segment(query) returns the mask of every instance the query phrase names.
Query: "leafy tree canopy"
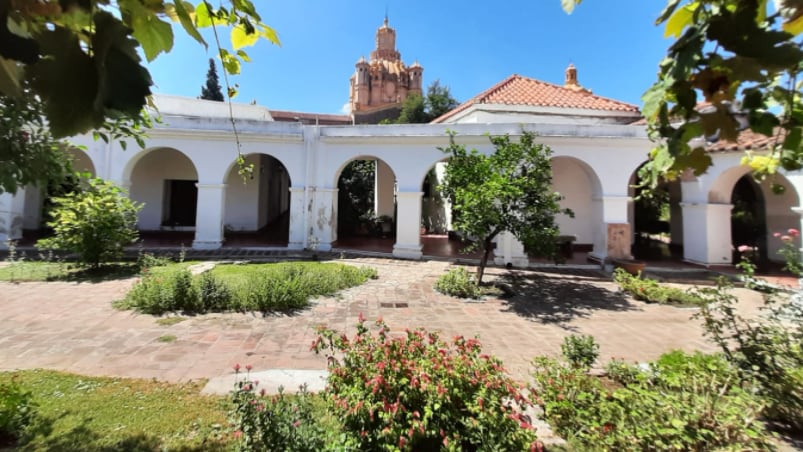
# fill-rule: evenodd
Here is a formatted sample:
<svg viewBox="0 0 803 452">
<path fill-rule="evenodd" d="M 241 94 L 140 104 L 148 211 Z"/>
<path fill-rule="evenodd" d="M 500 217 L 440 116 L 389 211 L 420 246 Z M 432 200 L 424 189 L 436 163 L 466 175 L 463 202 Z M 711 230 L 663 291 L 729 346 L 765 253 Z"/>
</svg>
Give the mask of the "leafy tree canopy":
<svg viewBox="0 0 803 452">
<path fill-rule="evenodd" d="M 0 0 L 0 93 L 14 97 L 22 96 L 27 81 L 36 96 L 41 100 L 48 124 L 54 136 L 63 137 L 86 132 L 122 118 L 138 119 L 149 95 L 152 81 L 147 69 L 141 64 L 139 50 L 149 62 L 172 49 L 174 38 L 173 22 L 180 24 L 184 32 L 207 48 L 208 44 L 200 33 L 200 29 L 212 26 L 223 67 L 230 74 L 239 74 L 241 62 L 250 60 L 243 48 L 254 44 L 262 37 L 278 45 L 278 38 L 273 29 L 264 24 L 251 0 L 233 0 L 216 8 L 205 0 L 194 6 L 183 0 L 166 1 L 160 0 Z M 230 50 L 220 46 L 218 27 L 230 28 Z M 236 90 L 229 89 L 229 96 L 235 96 Z"/>
<path fill-rule="evenodd" d="M 7 192 L 15 193 L 17 189 L 28 184 L 36 184 L 45 185 L 52 180 L 58 181 L 71 171 L 69 161 L 64 152 L 64 145 L 53 138 L 43 119 L 40 101 L 28 90 L 24 90 L 19 96 L 13 97 L 0 94 L 0 167 L 0 194 Z"/>
<path fill-rule="evenodd" d="M 206 84 L 202 88 L 201 99 L 217 101 L 224 101 L 224 98 L 220 84 L 214 59 L 209 58 L 209 67 L 206 78 Z"/>
<path fill-rule="evenodd" d="M 489 137 L 496 150 L 492 155 L 484 155 L 474 149 L 467 151 L 465 146 L 455 143 L 455 133 L 450 132 L 450 146 L 440 149 L 449 155 L 445 178 L 440 190 L 450 199 L 454 213 L 453 228 L 475 239 L 483 251 L 477 281 L 481 282 L 494 239 L 502 232 L 508 231 L 521 241 L 529 252 L 552 256 L 555 251 L 555 238 L 559 232 L 554 217 L 560 213 L 574 215 L 569 209 L 561 209 L 559 203 L 561 196 L 552 190 L 551 148 L 535 141 L 535 134 L 523 130 L 520 140 L 514 141 L 507 135 Z"/>
<path fill-rule="evenodd" d="M 675 38 L 659 68 L 658 81 L 643 94 L 643 112 L 649 123 L 651 136 L 658 144 L 650 155 L 650 162 L 642 170 L 641 178 L 654 188 L 661 177 L 673 179 L 689 168 L 700 175 L 713 163 L 705 151 L 701 137 L 735 141 L 743 125 L 754 132 L 771 138 L 773 145 L 770 155 L 747 155 L 743 163 L 749 163 L 759 176 L 771 174 L 779 169 L 796 170 L 803 168 L 803 110 L 800 73 L 803 68 L 803 50 L 800 45 L 803 28 L 803 3 L 799 0 L 776 0 L 771 4 L 766 0 L 669 0 L 655 23 L 663 24 L 666 36 Z M 569 12 L 582 0 L 561 0 L 565 10 Z"/>
<path fill-rule="evenodd" d="M 428 86 L 426 98 L 417 94 L 408 95 L 404 102 L 399 118 L 394 122 L 400 124 L 409 123 L 428 123 L 436 118 L 458 106 L 459 102 L 452 97 L 448 86 L 441 86 L 439 80 L 435 80 Z"/>
</svg>

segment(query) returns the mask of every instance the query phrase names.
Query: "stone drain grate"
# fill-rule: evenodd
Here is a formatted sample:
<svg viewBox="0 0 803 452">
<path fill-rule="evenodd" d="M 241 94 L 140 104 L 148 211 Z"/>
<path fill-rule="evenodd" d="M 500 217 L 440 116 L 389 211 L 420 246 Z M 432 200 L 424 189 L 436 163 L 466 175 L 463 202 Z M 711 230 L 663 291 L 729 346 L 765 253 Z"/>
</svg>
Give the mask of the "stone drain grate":
<svg viewBox="0 0 803 452">
<path fill-rule="evenodd" d="M 388 302 L 381 302 L 380 305 L 381 308 L 407 308 L 409 307 L 409 303 L 403 302 L 398 302 L 394 303 Z"/>
</svg>

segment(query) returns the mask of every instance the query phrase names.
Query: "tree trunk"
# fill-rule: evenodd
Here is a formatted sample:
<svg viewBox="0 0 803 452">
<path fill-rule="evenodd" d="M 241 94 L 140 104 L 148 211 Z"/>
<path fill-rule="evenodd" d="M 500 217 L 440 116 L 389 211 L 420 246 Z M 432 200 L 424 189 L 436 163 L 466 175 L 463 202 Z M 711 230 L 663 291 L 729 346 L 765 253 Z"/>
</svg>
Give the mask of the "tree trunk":
<svg viewBox="0 0 803 452">
<path fill-rule="evenodd" d="M 483 249 L 483 255 L 481 259 L 480 264 L 477 275 L 477 285 L 481 285 L 482 281 L 489 256 L 492 246 L 492 237 L 490 237 L 485 239 Z"/>
</svg>

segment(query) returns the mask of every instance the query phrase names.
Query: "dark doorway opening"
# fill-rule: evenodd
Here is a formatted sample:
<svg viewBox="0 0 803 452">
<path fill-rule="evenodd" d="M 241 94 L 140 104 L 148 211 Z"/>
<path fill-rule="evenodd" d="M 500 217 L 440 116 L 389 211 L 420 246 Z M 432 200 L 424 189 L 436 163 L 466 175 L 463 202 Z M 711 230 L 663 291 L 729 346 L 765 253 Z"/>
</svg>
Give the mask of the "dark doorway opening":
<svg viewBox="0 0 803 452">
<path fill-rule="evenodd" d="M 166 211 L 164 214 L 163 226 L 174 227 L 182 227 L 195 226 L 196 222 L 198 189 L 197 188 L 197 181 L 185 180 L 165 180 L 165 201 Z"/>
</svg>

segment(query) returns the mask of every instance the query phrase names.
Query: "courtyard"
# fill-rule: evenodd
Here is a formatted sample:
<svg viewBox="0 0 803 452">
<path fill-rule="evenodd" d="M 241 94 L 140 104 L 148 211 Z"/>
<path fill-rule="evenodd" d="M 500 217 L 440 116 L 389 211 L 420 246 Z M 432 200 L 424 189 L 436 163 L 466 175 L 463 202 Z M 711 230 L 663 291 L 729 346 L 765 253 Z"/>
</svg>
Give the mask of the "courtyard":
<svg viewBox="0 0 803 452">
<path fill-rule="evenodd" d="M 326 360 L 309 350 L 319 324 L 352 334 L 360 313 L 369 320 L 383 318 L 393 331 L 422 327 L 446 336 L 478 336 L 486 352 L 500 357 L 514 378 L 525 379 L 530 371 L 530 360 L 537 355 L 559 355 L 562 339 L 569 334 L 591 334 L 601 346 L 600 363 L 614 357 L 642 363 L 673 349 L 712 351 L 716 348 L 704 338 L 699 322 L 690 318 L 697 309 L 641 303 L 619 292 L 609 275 L 591 268 L 548 268 L 524 270 L 489 269 L 489 277 L 506 279 L 509 292 L 503 296 L 470 303 L 441 294 L 432 289 L 435 280 L 454 264 L 443 261 L 409 261 L 370 257 L 354 257 L 334 260 L 376 268 L 379 278 L 329 297 L 315 299 L 310 308 L 291 314 L 208 314 L 175 319 L 177 323 L 158 321 L 161 317 L 114 309 L 111 302 L 121 299 L 137 280 L 133 278 L 95 283 L 54 282 L 0 283 L 0 370 L 47 368 L 89 375 L 152 378 L 173 382 L 195 379 L 212 379 L 231 374 L 233 364 L 251 364 L 255 371 L 275 369 L 325 370 Z M 735 289 L 740 300 L 740 309 L 751 311 L 761 304 L 761 294 L 745 289 Z"/>
</svg>

